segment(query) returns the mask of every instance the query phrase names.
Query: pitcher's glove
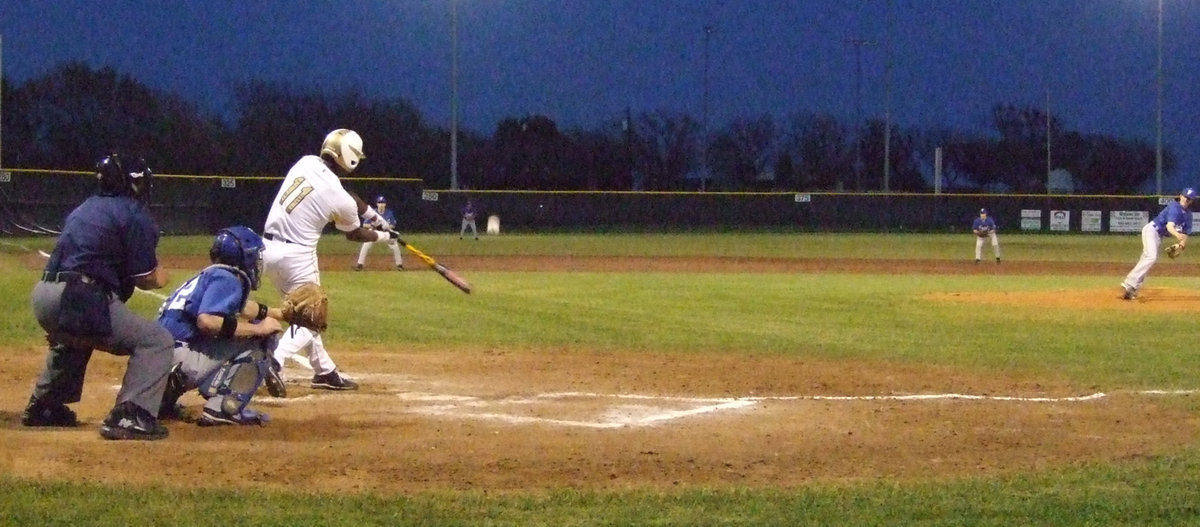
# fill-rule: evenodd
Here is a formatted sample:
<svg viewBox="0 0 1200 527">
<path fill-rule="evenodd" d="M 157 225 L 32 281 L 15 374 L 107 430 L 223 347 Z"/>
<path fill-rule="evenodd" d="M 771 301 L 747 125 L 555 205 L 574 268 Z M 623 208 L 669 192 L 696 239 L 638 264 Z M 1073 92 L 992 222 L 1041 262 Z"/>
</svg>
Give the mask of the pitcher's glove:
<svg viewBox="0 0 1200 527">
<path fill-rule="evenodd" d="M 1173 259 L 1178 257 L 1185 250 L 1185 246 L 1176 243 L 1171 245 L 1166 248 L 1166 253 L 1169 257 Z"/>
<path fill-rule="evenodd" d="M 287 294 L 282 301 L 281 309 L 284 320 L 290 323 L 318 332 L 322 332 L 327 328 L 328 306 L 328 298 L 320 286 L 315 283 L 306 283 Z"/>
</svg>

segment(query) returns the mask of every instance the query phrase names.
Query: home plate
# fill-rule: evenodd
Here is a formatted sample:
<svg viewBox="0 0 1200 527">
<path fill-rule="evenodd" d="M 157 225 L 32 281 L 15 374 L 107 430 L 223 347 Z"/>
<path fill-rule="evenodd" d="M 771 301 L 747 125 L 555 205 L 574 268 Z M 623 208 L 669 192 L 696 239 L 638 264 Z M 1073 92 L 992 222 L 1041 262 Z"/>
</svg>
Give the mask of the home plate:
<svg viewBox="0 0 1200 527">
<path fill-rule="evenodd" d="M 604 429 L 626 428 L 650 426 L 677 419 L 725 410 L 739 409 L 755 405 L 760 401 L 753 399 L 729 399 L 662 397 L 655 396 L 564 392 L 488 399 L 479 397 L 449 397 L 430 394 L 407 393 L 398 395 L 413 405 L 406 410 L 411 413 L 450 418 L 498 421 L 511 424 L 539 424 Z"/>
</svg>

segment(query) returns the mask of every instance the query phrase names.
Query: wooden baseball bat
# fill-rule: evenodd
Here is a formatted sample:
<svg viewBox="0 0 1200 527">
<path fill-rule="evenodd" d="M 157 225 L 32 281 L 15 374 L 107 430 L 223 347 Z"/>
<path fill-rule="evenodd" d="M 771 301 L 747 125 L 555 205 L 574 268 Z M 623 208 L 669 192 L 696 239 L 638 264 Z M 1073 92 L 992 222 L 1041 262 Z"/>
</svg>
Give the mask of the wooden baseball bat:
<svg viewBox="0 0 1200 527">
<path fill-rule="evenodd" d="M 392 230 L 390 233 L 396 240 L 401 245 L 414 254 L 449 282 L 460 290 L 467 294 L 472 293 L 472 287 L 466 280 L 450 269 L 434 260 L 433 258 L 401 239 L 396 231 Z"/>
</svg>

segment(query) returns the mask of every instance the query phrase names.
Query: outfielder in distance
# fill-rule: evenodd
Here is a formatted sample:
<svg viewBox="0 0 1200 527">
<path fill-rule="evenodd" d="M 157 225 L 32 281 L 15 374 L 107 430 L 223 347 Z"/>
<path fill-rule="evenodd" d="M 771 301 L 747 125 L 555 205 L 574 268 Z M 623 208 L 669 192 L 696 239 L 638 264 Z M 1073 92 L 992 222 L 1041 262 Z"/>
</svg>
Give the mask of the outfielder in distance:
<svg viewBox="0 0 1200 527">
<path fill-rule="evenodd" d="M 973 220 L 972 229 L 976 236 L 975 251 L 974 255 L 976 264 L 980 263 L 982 254 L 982 248 L 985 240 L 989 239 L 994 252 L 995 260 L 998 265 L 1001 261 L 1001 256 L 998 238 L 996 233 L 997 227 L 993 218 L 989 217 L 987 209 L 980 209 L 978 217 Z"/>
<path fill-rule="evenodd" d="M 364 158 L 362 138 L 355 131 L 337 128 L 326 136 L 321 147 L 319 156 L 307 155 L 298 160 L 289 171 L 271 205 L 263 232 L 265 241 L 264 272 L 284 296 L 306 283 L 320 284 L 317 244 L 326 225 L 332 222 L 350 241 L 359 242 L 391 241 L 393 237 L 388 231 L 392 226 L 356 195 L 344 189 L 339 178 L 353 172 Z M 311 382 L 313 388 L 335 390 L 355 390 L 358 384 L 341 376 L 319 333 L 293 324 L 282 336 L 274 354 L 276 364 L 283 365 L 287 358 L 305 349 L 314 372 Z M 363 226 L 363 220 L 375 228 Z"/>
<path fill-rule="evenodd" d="M 387 206 L 387 202 L 385 197 L 381 195 L 376 198 L 375 212 L 383 217 L 386 222 L 393 226 L 397 225 L 393 210 Z M 402 252 L 396 239 L 391 239 L 386 243 L 393 255 L 395 268 L 398 272 L 404 270 Z M 370 241 L 362 243 L 354 269 L 357 271 L 362 271 L 364 267 L 368 253 L 374 242 Z"/>
<path fill-rule="evenodd" d="M 249 299 L 250 292 L 258 289 L 261 277 L 264 243 L 254 231 L 244 226 L 235 226 L 218 231 L 209 251 L 211 265 L 185 282 L 163 303 L 159 313 L 159 323 L 170 331 L 175 340 L 174 361 L 159 412 L 159 417 L 183 417 L 176 401 L 187 391 L 197 388 L 206 399 L 198 424 L 202 426 L 266 424 L 268 415 L 247 408 L 256 391 L 271 374 L 271 355 L 282 329 L 280 322 L 283 318 L 281 310 Z"/>
<path fill-rule="evenodd" d="M 1163 236 L 1170 235 L 1178 241 L 1169 248 L 1172 259 L 1186 248 L 1188 238 L 1192 230 L 1192 215 L 1189 209 L 1200 194 L 1196 189 L 1190 187 L 1182 190 L 1176 199 L 1168 203 L 1157 216 L 1142 228 L 1141 237 L 1143 250 L 1137 263 L 1121 283 L 1124 300 L 1132 300 L 1136 298 L 1147 275 L 1156 262 L 1158 252 Z"/>
</svg>

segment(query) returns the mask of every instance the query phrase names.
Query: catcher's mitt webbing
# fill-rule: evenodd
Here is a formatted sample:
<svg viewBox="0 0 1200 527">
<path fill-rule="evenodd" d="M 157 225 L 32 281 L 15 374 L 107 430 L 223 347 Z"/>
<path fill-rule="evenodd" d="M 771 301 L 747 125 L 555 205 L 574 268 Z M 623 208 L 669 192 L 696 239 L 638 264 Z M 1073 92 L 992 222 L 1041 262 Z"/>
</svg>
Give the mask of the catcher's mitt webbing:
<svg viewBox="0 0 1200 527">
<path fill-rule="evenodd" d="M 324 331 L 327 327 L 327 320 L 328 298 L 319 285 L 314 283 L 306 283 L 288 293 L 283 299 L 281 306 L 281 311 L 284 318 L 289 323 L 307 328 L 314 331 Z"/>
</svg>

